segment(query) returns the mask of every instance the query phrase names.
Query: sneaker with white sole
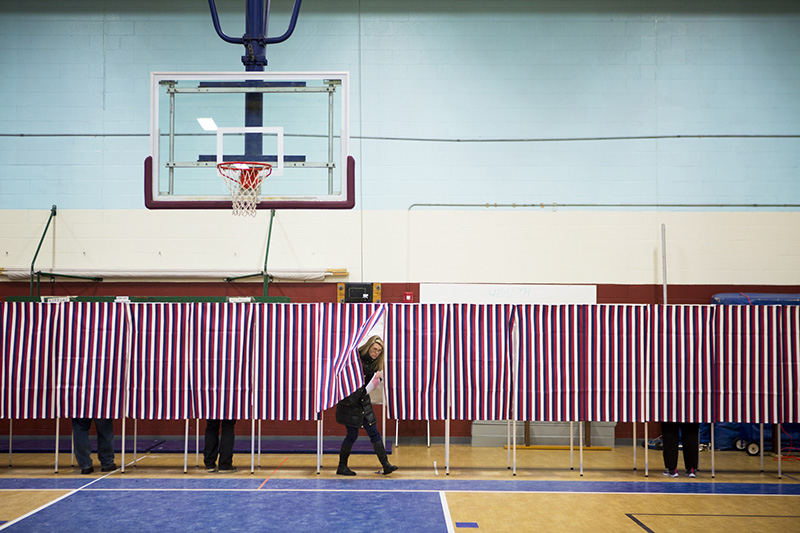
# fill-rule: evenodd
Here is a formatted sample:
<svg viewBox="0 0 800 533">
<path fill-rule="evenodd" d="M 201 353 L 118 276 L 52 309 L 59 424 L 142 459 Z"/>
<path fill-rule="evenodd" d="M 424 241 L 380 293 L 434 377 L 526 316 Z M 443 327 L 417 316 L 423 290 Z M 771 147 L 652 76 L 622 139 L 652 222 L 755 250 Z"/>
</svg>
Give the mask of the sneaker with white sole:
<svg viewBox="0 0 800 533">
<path fill-rule="evenodd" d="M 693 468 L 692 468 L 688 470 L 687 474 L 689 478 L 696 478 L 696 470 Z"/>
<path fill-rule="evenodd" d="M 678 478 L 679 476 L 677 470 L 672 471 L 668 470 L 663 471 L 663 475 L 667 477 Z"/>
</svg>

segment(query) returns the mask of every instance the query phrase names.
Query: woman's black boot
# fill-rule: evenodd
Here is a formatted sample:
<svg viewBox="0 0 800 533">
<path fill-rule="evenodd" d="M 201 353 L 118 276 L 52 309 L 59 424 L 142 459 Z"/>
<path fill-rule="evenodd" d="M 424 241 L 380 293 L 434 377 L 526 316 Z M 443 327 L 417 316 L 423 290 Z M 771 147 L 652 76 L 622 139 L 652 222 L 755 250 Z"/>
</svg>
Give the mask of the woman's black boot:
<svg viewBox="0 0 800 533">
<path fill-rule="evenodd" d="M 382 440 L 377 440 L 379 441 L 372 442 L 374 450 L 380 461 L 380 462 L 383 467 L 383 474 L 385 475 L 390 474 L 394 471 L 398 469 L 398 467 L 391 464 L 388 460 L 387 454 L 385 450 Z"/>
<path fill-rule="evenodd" d="M 340 449 L 339 460 L 339 464 L 337 468 L 337 474 L 347 476 L 354 476 L 357 474 L 350 469 L 347 464 L 350 454 L 352 447 L 352 443 L 343 442 Z"/>
</svg>

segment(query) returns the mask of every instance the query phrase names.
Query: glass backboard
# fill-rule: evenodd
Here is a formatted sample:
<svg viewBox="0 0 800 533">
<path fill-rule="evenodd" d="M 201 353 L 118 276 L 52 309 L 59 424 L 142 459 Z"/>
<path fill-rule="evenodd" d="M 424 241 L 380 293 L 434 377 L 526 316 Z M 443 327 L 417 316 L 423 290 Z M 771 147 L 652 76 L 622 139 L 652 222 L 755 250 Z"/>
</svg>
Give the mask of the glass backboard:
<svg viewBox="0 0 800 533">
<path fill-rule="evenodd" d="M 233 161 L 269 162 L 273 171 L 262 187 L 258 209 L 282 208 L 347 209 L 354 206 L 354 160 L 349 154 L 349 72 L 153 72 L 151 76 L 151 156 L 145 159 L 145 204 L 148 209 L 231 209 L 231 199 L 226 186 L 217 169 L 217 163 Z"/>
</svg>

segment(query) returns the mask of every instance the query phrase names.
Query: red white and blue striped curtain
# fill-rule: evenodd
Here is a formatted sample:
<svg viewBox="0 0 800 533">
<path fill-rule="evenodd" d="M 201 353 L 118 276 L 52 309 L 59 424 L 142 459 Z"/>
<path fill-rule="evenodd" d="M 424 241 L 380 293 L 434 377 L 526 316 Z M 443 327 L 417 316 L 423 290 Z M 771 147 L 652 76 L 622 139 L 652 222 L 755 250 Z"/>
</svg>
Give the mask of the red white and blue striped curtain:
<svg viewBox="0 0 800 533">
<path fill-rule="evenodd" d="M 641 305 L 590 305 L 583 308 L 586 312 L 584 336 L 585 355 L 582 359 L 585 365 L 581 372 L 585 378 L 585 421 L 595 421 L 644 422 L 645 384 L 644 373 L 648 343 L 648 330 L 649 306 Z"/>
<path fill-rule="evenodd" d="M 414 420 L 443 420 L 447 418 L 447 370 L 445 365 L 448 343 L 447 327 L 449 306 L 445 304 L 389 304 L 387 311 L 387 360 L 385 364 L 387 407 L 387 417 L 391 419 Z"/>
<path fill-rule="evenodd" d="M 13 419 L 38 419 L 55 417 L 55 405 L 53 401 L 54 369 L 53 345 L 56 340 L 59 304 L 32 302 L 0 302 L 0 324 L 2 335 L 0 349 L 0 418 Z"/>
<path fill-rule="evenodd" d="M 670 422 L 714 422 L 713 392 L 714 345 L 713 340 L 715 306 L 685 305 L 658 305 L 651 308 L 650 325 L 650 346 L 648 378 L 648 391 L 647 420 Z"/>
<path fill-rule="evenodd" d="M 717 422 L 780 423 L 781 386 L 780 375 L 780 338 L 781 306 L 746 306 L 731 305 L 717 307 L 717 356 L 716 391 L 718 402 Z"/>
<path fill-rule="evenodd" d="M 450 327 L 452 348 L 449 361 L 453 365 L 452 418 L 463 420 L 506 420 L 511 418 L 511 366 L 510 341 L 513 313 L 513 306 L 509 304 L 451 304 Z"/>
<path fill-rule="evenodd" d="M 449 364 L 457 386 L 452 392 L 454 419 L 509 419 L 512 374 L 518 381 L 518 419 L 550 421 L 589 420 L 644 420 L 800 423 L 800 309 L 796 306 L 460 305 L 430 304 L 310 304 L 28 303 L 0 303 L 2 342 L 0 349 L 0 418 L 48 418 L 56 416 L 121 417 L 127 371 L 130 396 L 128 416 L 154 419 L 251 417 L 251 392 L 255 392 L 257 416 L 277 420 L 308 420 L 363 384 L 357 349 L 386 311 L 388 315 L 386 377 L 389 416 L 407 419 L 446 419 Z M 518 329 L 516 351 L 509 343 L 515 315 Z M 125 360 L 126 339 L 130 344 L 130 361 Z"/>
<path fill-rule="evenodd" d="M 253 364 L 254 376 L 254 418 L 269 420 L 312 420 L 316 417 L 313 408 L 314 372 L 314 355 L 316 348 L 316 304 L 254 304 L 254 317 L 255 343 Z"/>
<path fill-rule="evenodd" d="M 192 305 L 187 303 L 132 303 L 127 306 L 130 325 L 130 360 L 128 368 L 128 389 L 130 393 L 126 416 L 136 419 L 185 419 L 191 417 L 189 395 L 189 342 L 191 338 Z"/>
<path fill-rule="evenodd" d="M 247 419 L 251 417 L 251 355 L 253 334 L 252 303 L 193 303 L 191 342 L 189 347 L 190 361 L 190 384 L 193 408 L 191 417 L 210 419 Z"/>
<path fill-rule="evenodd" d="M 781 423 L 800 423 L 800 305 L 783 306 L 781 314 L 782 321 L 781 328 L 781 392 Z"/>
<path fill-rule="evenodd" d="M 60 324 L 56 355 L 57 375 L 57 403 L 59 416 L 83 418 L 121 418 L 123 412 L 124 390 L 124 376 L 126 361 L 127 321 L 124 304 L 112 302 L 66 302 L 60 304 Z"/>
<path fill-rule="evenodd" d="M 584 367 L 580 354 L 581 338 L 585 307 L 581 305 L 539 305 L 526 304 L 517 306 L 518 341 L 516 369 L 517 391 L 517 420 L 548 421 L 583 421 L 582 399 L 586 386 L 579 370 Z"/>
<path fill-rule="evenodd" d="M 345 304 L 323 303 L 318 305 L 318 319 L 317 356 L 315 365 L 316 379 L 315 412 L 321 412 L 333 406 L 340 400 L 350 395 L 363 385 L 363 376 L 359 357 L 357 351 L 358 346 L 368 339 L 368 334 L 382 318 L 386 308 L 385 304 Z"/>
</svg>

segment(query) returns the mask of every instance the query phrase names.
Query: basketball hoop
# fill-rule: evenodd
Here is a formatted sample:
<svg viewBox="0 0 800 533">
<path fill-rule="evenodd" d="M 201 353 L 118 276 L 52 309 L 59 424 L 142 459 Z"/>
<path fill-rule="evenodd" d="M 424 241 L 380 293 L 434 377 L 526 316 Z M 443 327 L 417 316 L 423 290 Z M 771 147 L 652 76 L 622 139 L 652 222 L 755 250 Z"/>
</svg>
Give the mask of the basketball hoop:
<svg viewBox="0 0 800 533">
<path fill-rule="evenodd" d="M 218 172 L 230 191 L 234 215 L 242 215 L 255 216 L 257 206 L 260 200 L 262 182 L 271 174 L 272 167 L 269 163 L 261 162 L 253 162 L 236 161 L 232 162 L 217 163 Z"/>
</svg>

